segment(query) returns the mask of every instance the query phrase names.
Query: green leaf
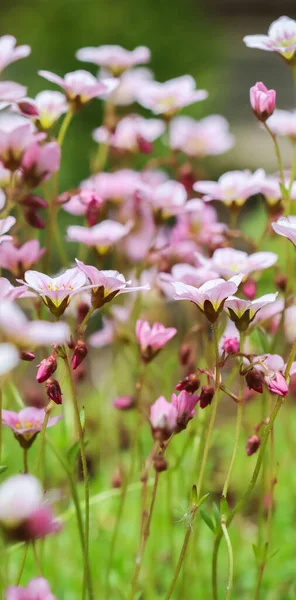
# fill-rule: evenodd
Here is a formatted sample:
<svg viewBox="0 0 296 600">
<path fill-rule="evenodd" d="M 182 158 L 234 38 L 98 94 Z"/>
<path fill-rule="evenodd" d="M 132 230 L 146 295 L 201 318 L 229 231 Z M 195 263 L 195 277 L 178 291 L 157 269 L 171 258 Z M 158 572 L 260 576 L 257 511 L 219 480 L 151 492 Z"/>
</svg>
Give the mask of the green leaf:
<svg viewBox="0 0 296 600">
<path fill-rule="evenodd" d="M 192 488 L 191 494 L 191 498 L 190 503 L 195 506 L 198 505 L 197 498 L 197 490 L 196 485 L 193 485 Z"/>
<path fill-rule="evenodd" d="M 68 462 L 72 468 L 73 468 L 79 454 L 80 450 L 80 443 L 77 439 L 77 441 L 73 443 L 71 447 L 68 449 L 67 454 L 67 458 Z"/>
<path fill-rule="evenodd" d="M 197 504 L 197 507 L 203 506 L 202 505 L 208 498 L 210 494 L 211 493 L 208 493 L 206 494 L 200 498 L 200 499 Z"/>
<path fill-rule="evenodd" d="M 229 513 L 229 509 L 227 500 L 223 495 L 220 502 L 220 515 L 226 517 L 227 517 Z"/>
<path fill-rule="evenodd" d="M 214 516 L 214 517 L 216 524 L 216 528 L 219 529 L 221 525 L 221 517 L 219 509 L 217 505 L 218 504 L 213 503 L 212 505 Z"/>
<path fill-rule="evenodd" d="M 85 409 L 83 406 L 80 411 L 80 420 L 83 433 L 85 430 Z"/>
<path fill-rule="evenodd" d="M 261 552 L 260 549 L 256 544 L 252 544 L 252 546 L 256 562 L 258 564 L 260 560 L 260 556 Z"/>
<path fill-rule="evenodd" d="M 269 555 L 268 556 L 268 560 L 269 560 L 275 556 L 280 550 L 281 549 L 277 549 L 274 551 Z"/>
<path fill-rule="evenodd" d="M 206 511 L 202 509 L 200 509 L 200 514 L 202 518 L 204 521 L 214 534 L 215 534 L 216 530 L 214 522 L 213 523 L 212 518 L 208 515 Z"/>
</svg>

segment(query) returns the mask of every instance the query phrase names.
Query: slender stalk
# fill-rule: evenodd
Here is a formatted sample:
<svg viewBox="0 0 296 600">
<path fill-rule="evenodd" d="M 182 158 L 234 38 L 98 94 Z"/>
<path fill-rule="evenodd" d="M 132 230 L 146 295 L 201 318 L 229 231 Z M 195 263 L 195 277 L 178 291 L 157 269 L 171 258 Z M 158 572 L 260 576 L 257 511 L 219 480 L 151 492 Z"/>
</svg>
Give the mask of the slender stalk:
<svg viewBox="0 0 296 600">
<path fill-rule="evenodd" d="M 27 474 L 28 472 L 28 448 L 23 448 L 23 452 L 24 468 L 24 473 Z"/>
<path fill-rule="evenodd" d="M 72 119 L 73 115 L 71 108 L 70 107 L 66 114 L 61 125 L 57 139 L 58 144 L 62 147 L 64 141 L 65 135 Z"/>
<path fill-rule="evenodd" d="M 72 375 L 70 363 L 67 355 L 64 356 L 64 361 L 69 382 L 72 402 L 74 411 L 76 426 L 78 433 L 80 444 L 80 450 L 84 482 L 85 502 L 85 512 L 84 553 L 84 580 L 83 599 L 85 598 L 86 592 L 86 585 L 88 589 L 90 599 L 93 598 L 91 575 L 89 563 L 89 479 L 87 465 L 84 442 L 84 435 L 81 424 L 77 397 Z"/>
<path fill-rule="evenodd" d="M 38 475 L 41 465 L 43 457 L 45 441 L 45 438 L 46 430 L 49 418 L 50 417 L 51 407 L 48 405 L 47 411 L 43 422 L 42 427 L 40 434 L 40 438 L 38 451 L 34 469 L 34 474 Z"/>
<path fill-rule="evenodd" d="M 93 313 L 96 309 L 95 307 L 90 307 L 90 308 L 79 326 L 77 334 L 83 334 L 85 331 L 87 327 L 88 322 Z"/>
<path fill-rule="evenodd" d="M 213 329 L 215 352 L 216 367 L 215 388 L 215 393 L 214 398 L 212 404 L 212 408 L 211 415 L 206 434 L 199 474 L 197 485 L 197 497 L 199 498 L 201 492 L 206 464 L 209 450 L 211 437 L 216 416 L 217 409 L 219 401 L 220 372 L 219 359 L 218 335 L 217 332 L 216 324 L 213 324 Z"/>
<path fill-rule="evenodd" d="M 0 387 L 0 463 L 1 465 L 2 455 L 2 426 L 3 428 L 2 421 L 2 415 L 3 399 L 2 390 Z"/>
<path fill-rule="evenodd" d="M 278 142 L 276 136 L 270 129 L 266 122 L 263 123 L 263 124 L 266 130 L 270 136 L 273 142 L 276 156 L 280 175 L 281 183 L 286 190 L 285 185 L 284 171 L 283 166 L 282 159 Z"/>
<path fill-rule="evenodd" d="M 233 584 L 233 552 L 230 538 L 228 532 L 225 519 L 221 519 L 221 528 L 226 542 L 228 555 L 228 577 L 227 590 L 225 598 L 225 600 L 229 600 L 231 596 L 231 592 Z"/>
<path fill-rule="evenodd" d="M 28 543 L 26 543 L 24 551 L 22 560 L 20 566 L 20 567 L 16 581 L 16 585 L 17 587 L 20 583 L 25 565 L 26 560 L 28 551 Z"/>
<path fill-rule="evenodd" d="M 36 547 L 36 541 L 32 541 L 32 545 L 33 551 L 34 559 L 36 566 L 38 572 L 40 577 L 43 577 L 42 569 L 38 555 Z"/>
<path fill-rule="evenodd" d="M 184 561 L 189 541 L 192 531 L 192 527 L 194 519 L 198 506 L 194 504 L 190 508 L 190 517 L 189 521 L 187 525 L 186 532 L 183 544 L 178 561 L 171 584 L 166 596 L 165 595 L 165 600 L 170 600 L 174 590 Z"/>
</svg>

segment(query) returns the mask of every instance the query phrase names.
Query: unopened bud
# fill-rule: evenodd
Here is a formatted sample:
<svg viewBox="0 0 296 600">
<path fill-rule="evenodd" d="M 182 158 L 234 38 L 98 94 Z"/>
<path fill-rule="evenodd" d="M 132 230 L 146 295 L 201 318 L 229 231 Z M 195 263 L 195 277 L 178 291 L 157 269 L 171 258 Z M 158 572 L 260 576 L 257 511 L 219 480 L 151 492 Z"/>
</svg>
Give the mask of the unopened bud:
<svg viewBox="0 0 296 600">
<path fill-rule="evenodd" d="M 239 352 L 240 347 L 240 343 L 238 338 L 226 338 L 224 341 L 223 346 L 223 350 L 228 354 L 234 354 L 238 352 Z"/>
<path fill-rule="evenodd" d="M 62 404 L 62 394 L 60 386 L 58 381 L 54 379 L 48 379 L 45 385 L 46 391 L 48 398 L 54 402 L 59 405 Z"/>
<path fill-rule="evenodd" d="M 35 359 L 35 355 L 34 353 L 29 351 L 23 351 L 25 350 L 21 351 L 20 352 L 20 359 L 25 361 L 30 362 L 34 360 Z"/>
<path fill-rule="evenodd" d="M 246 452 L 248 456 L 250 456 L 255 453 L 258 449 L 260 445 L 260 438 L 256 435 L 254 434 L 248 438 L 246 445 Z"/>
<path fill-rule="evenodd" d="M 36 379 L 38 383 L 42 383 L 46 381 L 54 373 L 57 368 L 57 362 L 55 356 L 51 355 L 50 356 L 41 361 L 41 362 L 38 366 L 37 374 L 36 375 Z"/>
<path fill-rule="evenodd" d="M 21 111 L 25 116 L 32 117 L 38 117 L 39 113 L 37 107 L 35 103 L 28 100 L 24 100 L 19 102 L 18 101 L 18 106 Z"/>
<path fill-rule="evenodd" d="M 164 457 L 160 455 L 161 456 L 156 456 L 154 459 L 154 465 L 155 471 L 159 473 L 168 469 L 168 463 Z"/>
<path fill-rule="evenodd" d="M 153 144 L 139 135 L 137 138 L 137 142 L 139 150 L 142 154 L 151 154 L 153 151 Z"/>
<path fill-rule="evenodd" d="M 193 359 L 194 351 L 191 344 L 187 343 L 183 343 L 180 348 L 179 353 L 179 358 L 181 365 L 185 367 L 192 363 Z"/>
<path fill-rule="evenodd" d="M 75 370 L 83 361 L 87 355 L 88 354 L 88 350 L 87 346 L 83 340 L 79 340 L 76 345 L 74 349 L 74 352 L 72 358 L 72 369 Z"/>
<path fill-rule="evenodd" d="M 183 185 L 188 193 L 192 192 L 194 182 L 195 183 L 197 179 L 197 178 L 193 171 L 192 166 L 189 164 L 185 164 L 183 165 L 182 165 L 179 171 L 178 177 L 178 181 Z"/>
<path fill-rule="evenodd" d="M 289 390 L 289 388 L 285 379 L 285 378 L 282 373 L 278 372 L 277 372 L 265 376 L 265 381 L 270 392 L 285 398 Z"/>
<path fill-rule="evenodd" d="M 255 369 L 251 369 L 251 370 L 247 372 L 245 379 L 249 389 L 253 389 L 255 391 L 259 393 L 263 393 L 263 377 L 261 373 Z"/>
<path fill-rule="evenodd" d="M 46 225 L 46 223 L 44 219 L 40 216 L 36 210 L 36 209 L 31 208 L 24 211 L 24 217 L 27 223 L 32 227 L 38 229 L 44 229 Z"/>
<path fill-rule="evenodd" d="M 211 404 L 212 401 L 215 393 L 215 389 L 214 387 L 209 385 L 204 385 L 206 386 L 202 386 L 200 397 L 200 406 L 202 409 L 206 407 Z"/>
<path fill-rule="evenodd" d="M 253 279 L 249 278 L 242 284 L 242 290 L 244 294 L 249 300 L 253 300 L 256 296 L 257 287 L 256 283 Z"/>
<path fill-rule="evenodd" d="M 82 302 L 78 305 L 77 314 L 77 319 L 78 325 L 80 325 L 86 316 L 89 311 L 89 306 L 86 302 Z"/>
<path fill-rule="evenodd" d="M 134 398 L 130 396 L 126 395 L 127 396 L 120 396 L 116 398 L 113 402 L 113 406 L 119 410 L 126 411 L 124 410 L 129 410 L 133 408 L 135 404 Z"/>
<path fill-rule="evenodd" d="M 21 202 L 22 205 L 27 207 L 30 208 L 40 209 L 48 207 L 48 203 L 45 199 L 38 195 L 33 194 L 29 194 L 22 199 Z"/>
<path fill-rule="evenodd" d="M 200 380 L 196 374 L 192 373 L 193 374 L 190 374 L 184 378 L 176 385 L 175 389 L 179 391 L 183 391 L 184 390 L 192 394 L 199 388 L 200 384 Z"/>
<path fill-rule="evenodd" d="M 120 488 L 122 484 L 122 476 L 120 470 L 118 469 L 113 476 L 111 481 L 113 489 L 114 488 Z"/>
</svg>

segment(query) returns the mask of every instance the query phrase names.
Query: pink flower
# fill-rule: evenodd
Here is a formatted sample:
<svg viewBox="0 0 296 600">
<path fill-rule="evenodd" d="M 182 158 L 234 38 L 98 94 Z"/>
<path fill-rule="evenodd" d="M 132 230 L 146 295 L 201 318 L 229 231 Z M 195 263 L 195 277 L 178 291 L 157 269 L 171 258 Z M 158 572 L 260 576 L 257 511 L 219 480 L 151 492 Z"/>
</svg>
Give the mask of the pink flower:
<svg viewBox="0 0 296 600">
<path fill-rule="evenodd" d="M 90 102 L 94 98 L 105 98 L 108 94 L 114 90 L 117 85 L 117 81 L 113 79 L 99 81 L 90 73 L 84 70 L 79 70 L 66 74 L 63 78 L 49 71 L 42 70 L 37 73 L 49 81 L 58 85 L 64 90 L 67 100 L 71 107 L 75 111 L 80 110 L 82 106 Z"/>
<path fill-rule="evenodd" d="M 138 172 L 131 169 L 121 169 L 114 172 L 108 172 L 100 173 L 82 182 L 81 188 L 85 189 L 89 189 L 93 191 L 104 200 L 110 200 L 117 203 L 134 195 L 143 183 L 143 176 Z"/>
<path fill-rule="evenodd" d="M 170 129 L 170 148 L 179 150 L 190 156 L 204 157 L 210 155 L 219 155 L 229 150 L 234 144 L 234 138 L 229 132 L 229 126 L 227 120 L 223 117 L 219 115 L 211 115 L 198 121 L 186 116 L 177 117 L 171 122 Z"/>
<path fill-rule="evenodd" d="M 278 395 L 282 397 L 286 396 L 289 390 L 288 386 L 284 377 L 281 372 L 276 372 L 276 373 L 269 375 L 268 373 L 265 377 L 265 381 L 270 392 Z"/>
<path fill-rule="evenodd" d="M 265 122 L 273 113 L 275 109 L 276 105 L 276 91 L 272 89 L 268 90 L 265 85 L 261 82 L 257 82 L 254 86 L 250 88 L 250 100 L 251 106 L 256 116 L 260 121 Z"/>
<path fill-rule="evenodd" d="M 231 338 L 229 337 L 224 339 L 223 346 L 224 351 L 228 354 L 233 354 L 239 352 L 240 346 L 240 342 L 238 338 Z"/>
<path fill-rule="evenodd" d="M 110 135 L 108 129 L 102 126 L 94 130 L 93 135 L 93 139 L 99 143 L 105 143 L 117 148 L 134 152 L 142 152 L 146 149 L 148 154 L 148 150 L 152 151 L 152 145 L 153 141 L 162 135 L 165 129 L 165 125 L 164 122 L 158 119 L 146 119 L 137 115 L 130 115 L 120 120 L 116 128 L 115 132 Z"/>
<path fill-rule="evenodd" d="M 173 394 L 171 399 L 172 404 L 177 410 L 177 417 L 176 422 L 177 428 L 177 432 L 185 429 L 189 421 L 194 417 L 195 413 L 195 406 L 199 400 L 198 396 L 191 394 L 184 390 L 182 390 L 179 395 Z"/>
<path fill-rule="evenodd" d="M 92 304 L 97 308 L 101 307 L 104 304 L 111 301 L 115 296 L 120 294 L 149 289 L 149 286 L 129 287 L 131 282 L 130 281 L 126 281 L 124 275 L 114 270 L 99 270 L 93 266 L 86 265 L 82 262 L 76 259 L 77 266 L 88 280 L 92 291 Z"/>
<path fill-rule="evenodd" d="M 272 252 L 257 252 L 249 255 L 245 252 L 230 248 L 222 248 L 216 250 L 213 254 L 212 258 L 210 261 L 211 268 L 221 276 L 225 277 L 229 277 L 235 274 L 243 273 L 246 276 L 253 272 L 269 268 L 277 262 L 278 256 Z"/>
<path fill-rule="evenodd" d="M 56 597 L 51 593 L 49 584 L 46 579 L 40 577 L 31 580 L 26 588 L 19 586 L 12 586 L 6 589 L 6 600 L 56 600 Z"/>
<path fill-rule="evenodd" d="M 275 214 L 281 209 L 282 203 L 282 192 L 280 186 L 281 182 L 279 178 L 275 176 L 264 176 L 259 185 L 259 191 L 264 197 L 264 199 L 267 205 Z M 290 196 L 292 200 L 296 200 L 296 182 L 293 182 L 291 189 Z M 287 189 L 289 186 L 289 179 L 285 183 Z M 295 140 L 296 138 L 296 119 L 295 121 Z"/>
<path fill-rule="evenodd" d="M 18 349 L 14 345 L 10 343 L 0 343 L 0 378 L 7 374 L 16 367 L 20 360 L 19 353 Z"/>
<path fill-rule="evenodd" d="M 61 115 L 67 112 L 67 104 L 65 95 L 57 91 L 43 91 L 36 95 L 34 100 L 30 98 L 25 98 L 20 102 L 18 104 L 20 111 L 25 115 L 31 118 L 45 130 L 50 129 L 57 121 Z M 0 96 L 1 98 L 1 91 Z"/>
<path fill-rule="evenodd" d="M 29 146 L 24 153 L 22 158 L 21 165 L 25 182 L 32 187 L 36 187 L 42 182 L 48 179 L 53 173 L 58 171 L 60 167 L 61 150 L 59 144 L 55 142 L 51 142 L 41 146 L 36 143 Z"/>
<path fill-rule="evenodd" d="M 144 186 L 142 191 L 140 192 L 143 198 L 151 207 L 156 216 L 156 218 L 165 219 L 184 211 L 184 206 L 187 199 L 187 193 L 185 187 L 177 181 L 169 180 L 155 187 Z"/>
<path fill-rule="evenodd" d="M 42 428 L 46 413 L 43 408 L 27 407 L 18 412 L 20 413 L 7 410 L 2 410 L 2 423 L 10 428 L 19 442 L 21 446 L 27 448 L 31 445 Z M 47 427 L 51 427 L 56 424 L 59 420 L 63 418 L 63 414 L 55 417 L 50 417 L 47 424 Z"/>
<path fill-rule="evenodd" d="M 174 294 L 173 296 L 175 300 L 188 300 L 196 304 L 200 311 L 203 312 L 211 323 L 215 322 L 223 308 L 226 298 L 227 298 L 237 291 L 242 279 L 242 275 L 236 275 L 228 281 L 218 278 L 207 282 L 198 288 L 178 282 L 171 282 L 171 284 L 174 289 Z"/>
<path fill-rule="evenodd" d="M 25 273 L 23 282 L 30 289 L 39 294 L 45 303 L 54 315 L 59 316 L 63 313 L 70 302 L 71 296 L 81 291 L 86 288 L 86 279 L 81 270 L 76 267 L 65 271 L 62 275 L 52 278 L 40 272 L 30 270 Z"/>
<path fill-rule="evenodd" d="M 154 403 L 151 407 L 150 412 L 150 422 L 154 438 L 159 440 L 162 442 L 169 438 L 176 428 L 178 412 L 176 407 L 174 404 L 170 403 L 161 395 Z"/>
<path fill-rule="evenodd" d="M 153 75 L 151 71 L 147 68 L 137 68 L 127 71 L 123 72 L 119 80 L 119 85 L 109 97 L 110 102 L 115 105 L 122 106 L 126 106 L 132 104 L 136 101 L 137 94 L 139 87 L 149 80 L 153 79 Z"/>
<path fill-rule="evenodd" d="M 0 267 L 8 270 L 16 277 L 21 277 L 25 271 L 38 261 L 40 257 L 44 254 L 45 250 L 44 248 L 40 248 L 40 243 L 36 240 L 31 240 L 19 247 L 17 247 L 11 242 L 7 242 L 2 246 L 0 256 Z"/>
<path fill-rule="evenodd" d="M 0 72 L 4 70 L 8 65 L 20 59 L 27 57 L 31 53 L 31 49 L 28 45 L 24 45 L 16 47 L 16 38 L 10 35 L 5 35 L 0 38 Z"/>
<path fill-rule="evenodd" d="M 96 348 L 100 348 L 105 346 L 110 345 L 115 341 L 116 337 L 116 327 L 114 321 L 111 319 L 102 318 L 102 328 L 91 335 L 88 340 L 90 346 Z"/>
<path fill-rule="evenodd" d="M 68 325 L 62 322 L 56 323 L 51 323 L 47 321 L 37 321 L 30 322 L 20 308 L 12 302 L 7 300 L 0 300 L 0 331 L 4 339 L 12 342 L 22 348 L 28 349 L 28 346 L 39 346 L 59 344 L 65 344 L 70 338 L 70 331 Z"/>
<path fill-rule="evenodd" d="M 276 109 L 273 114 L 268 120 L 267 124 L 268 126 L 274 134 L 289 137 L 293 143 L 296 139 L 296 111 L 289 111 Z"/>
<path fill-rule="evenodd" d="M 147 82 L 140 87 L 137 94 L 137 99 L 140 104 L 146 108 L 150 109 L 154 114 L 162 114 L 168 116 L 172 116 L 182 108 L 196 102 L 206 99 L 209 94 L 204 90 L 195 90 L 195 80 L 189 75 L 186 75 L 161 83 L 155 81 Z"/>
<path fill-rule="evenodd" d="M 28 291 L 27 287 L 23 285 L 14 287 L 9 281 L 9 280 L 3 277 L 0 277 L 0 300 L 7 300 L 14 301 L 20 298 L 29 297 L 35 296 L 34 294 Z M 1 254 L 2 256 L 2 251 Z"/>
<path fill-rule="evenodd" d="M 33 132 L 31 123 L 26 123 L 19 121 L 18 122 L 13 119 L 9 119 L 0 122 L 0 159 L 5 167 L 13 171 L 20 167 L 23 155 L 26 149 L 35 142 L 36 138 L 35 133 Z"/>
<path fill-rule="evenodd" d="M 26 93 L 26 88 L 20 84 L 10 81 L 4 81 L 0 83 L 0 108 L 4 108 L 10 105 L 18 102 L 23 99 Z"/>
<path fill-rule="evenodd" d="M 286 16 L 282 16 L 271 24 L 268 30 L 268 35 L 249 35 L 244 37 L 244 41 L 247 46 L 251 48 L 256 48 L 268 51 L 278 52 L 282 57 L 289 61 L 294 58 L 296 47 L 296 21 Z"/>
<path fill-rule="evenodd" d="M 151 328 L 148 321 L 141 320 L 137 320 L 136 327 L 136 336 L 140 347 L 142 359 L 146 362 L 150 362 L 151 359 L 155 357 L 158 352 L 163 348 L 166 343 L 176 335 L 177 331 L 175 328 L 166 328 L 160 323 L 154 323 Z"/>
<path fill-rule="evenodd" d="M 0 485 L 0 525 L 9 539 L 16 540 L 32 540 L 44 537 L 59 530 L 61 526 L 54 519 L 51 510 L 43 501 L 43 491 L 40 482 L 32 475 L 23 474 L 10 477 Z"/>
<path fill-rule="evenodd" d="M 109 70 L 113 75 L 118 76 L 124 71 L 138 64 L 143 64 L 150 61 L 150 50 L 144 46 L 140 46 L 131 51 L 124 48 L 118 45 L 104 45 L 97 47 L 89 47 L 83 48 L 77 51 L 76 56 L 78 59 L 84 62 L 90 62 L 105 68 Z"/>
<path fill-rule="evenodd" d="M 263 295 L 263 296 L 252 301 L 248 300 L 241 299 L 234 296 L 229 296 L 225 303 L 224 307 L 230 318 L 234 322 L 236 326 L 239 331 L 245 331 L 256 315 L 259 310 L 269 304 L 275 302 L 278 293 L 270 294 Z"/>
<path fill-rule="evenodd" d="M 9 216 L 4 219 L 0 220 L 0 244 L 3 242 L 9 241 L 13 238 L 11 236 L 3 235 L 6 234 L 11 228 L 16 222 L 16 221 L 15 217 L 11 216 Z"/>
<path fill-rule="evenodd" d="M 274 231 L 278 234 L 287 238 L 296 246 L 296 216 L 291 216 L 287 217 L 280 217 L 277 222 L 272 223 L 272 227 Z"/>
<path fill-rule="evenodd" d="M 222 201 L 226 206 L 230 206 L 234 205 L 239 207 L 243 205 L 249 197 L 259 193 L 259 184 L 265 172 L 259 169 L 252 174 L 249 170 L 241 171 L 232 171 L 225 173 L 219 178 L 218 182 L 210 181 L 199 181 L 194 184 L 193 189 L 204 195 L 202 199 L 206 201 L 217 200 Z"/>
<path fill-rule="evenodd" d="M 113 406 L 119 410 L 123 410 L 123 411 L 132 409 L 133 408 L 135 403 L 133 398 L 130 396 L 118 396 L 113 402 Z"/>
<path fill-rule="evenodd" d="M 119 241 L 129 233 L 133 225 L 134 224 L 130 221 L 124 225 L 118 222 L 114 221 L 108 219 L 90 228 L 79 226 L 70 226 L 67 230 L 67 237 L 68 241 L 72 241 L 79 242 L 91 247 L 96 247 L 99 252 L 104 254 L 107 250 Z"/>
</svg>

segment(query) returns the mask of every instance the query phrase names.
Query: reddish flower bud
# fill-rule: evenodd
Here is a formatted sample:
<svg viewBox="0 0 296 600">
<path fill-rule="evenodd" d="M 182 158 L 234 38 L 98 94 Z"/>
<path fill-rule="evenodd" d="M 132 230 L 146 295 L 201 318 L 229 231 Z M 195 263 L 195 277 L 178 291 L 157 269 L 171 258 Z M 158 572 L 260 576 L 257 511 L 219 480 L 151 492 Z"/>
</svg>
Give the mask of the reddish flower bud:
<svg viewBox="0 0 296 600">
<path fill-rule="evenodd" d="M 85 302 L 81 302 L 78 306 L 77 313 L 77 319 L 78 325 L 80 325 L 86 316 L 89 311 L 90 306 Z"/>
<path fill-rule="evenodd" d="M 74 351 L 72 358 L 72 369 L 75 370 L 83 361 L 87 355 L 88 354 L 88 350 L 87 346 L 83 340 L 79 340 L 76 345 Z"/>
<path fill-rule="evenodd" d="M 35 379 L 39 382 L 37 383 L 42 383 L 46 381 L 54 373 L 57 368 L 57 362 L 55 356 L 51 355 L 50 356 L 41 361 L 41 362 L 38 366 L 37 374 Z"/>
<path fill-rule="evenodd" d="M 24 100 L 19 102 L 18 101 L 18 106 L 21 111 L 25 116 L 32 117 L 38 117 L 39 113 L 39 112 L 35 104 L 36 103 L 31 102 L 28 100 Z"/>
<path fill-rule="evenodd" d="M 183 391 L 184 390 L 192 394 L 200 387 L 200 380 L 196 374 L 192 373 L 193 374 L 190 374 L 184 378 L 176 385 L 175 389 L 179 391 Z"/>
<path fill-rule="evenodd" d="M 197 179 L 196 175 L 194 173 L 190 164 L 185 164 L 183 165 L 182 165 L 179 171 L 178 177 L 178 181 L 183 185 L 188 193 L 192 192 L 193 186 Z"/>
<path fill-rule="evenodd" d="M 137 142 L 138 146 L 140 152 L 144 154 L 151 154 L 153 151 L 153 143 L 145 139 L 139 135 L 137 138 Z"/>
<path fill-rule="evenodd" d="M 234 354 L 238 352 L 239 352 L 240 347 L 240 343 L 238 338 L 226 338 L 224 341 L 223 346 L 223 350 L 228 354 Z"/>
<path fill-rule="evenodd" d="M 22 199 L 21 204 L 29 208 L 33 208 L 37 209 L 40 208 L 40 209 L 49 207 L 48 206 L 48 204 L 46 200 L 40 196 L 33 194 L 29 194 Z"/>
<path fill-rule="evenodd" d="M 120 396 L 116 398 L 113 402 L 113 406 L 119 410 L 123 410 L 123 411 L 132 409 L 134 407 L 135 403 L 134 398 L 130 396 L 126 395 L 127 396 Z"/>
<path fill-rule="evenodd" d="M 248 456 L 250 456 L 255 453 L 258 449 L 260 445 L 260 439 L 257 435 L 253 435 L 249 437 L 246 444 L 246 452 Z"/>
<path fill-rule="evenodd" d="M 256 283 L 253 279 L 249 278 L 243 283 L 242 284 L 242 290 L 244 294 L 249 300 L 253 300 L 256 296 L 256 294 L 257 288 Z"/>
<path fill-rule="evenodd" d="M 87 207 L 86 217 L 89 228 L 97 224 L 99 219 L 100 210 L 102 203 L 97 200 L 95 196 L 89 203 Z"/>
<path fill-rule="evenodd" d="M 48 379 L 45 385 L 46 391 L 48 398 L 54 402 L 59 405 L 62 404 L 62 394 L 61 389 L 59 383 L 56 379 Z"/>
<path fill-rule="evenodd" d="M 245 379 L 249 389 L 252 389 L 259 393 L 263 393 L 263 377 L 261 373 L 255 369 L 251 369 L 246 375 Z"/>
<path fill-rule="evenodd" d="M 159 455 L 154 458 L 154 465 L 155 471 L 159 473 L 164 471 L 167 470 L 168 466 L 168 462 L 167 461 L 163 456 Z"/>
<path fill-rule="evenodd" d="M 44 219 L 40 216 L 36 210 L 36 209 L 31 208 L 24 211 L 24 217 L 27 223 L 34 228 L 39 229 L 44 229 L 46 225 L 46 223 Z"/>
<path fill-rule="evenodd" d="M 284 377 L 281 372 L 277 372 L 270 375 L 266 375 L 265 377 L 265 381 L 270 392 L 278 395 L 282 397 L 286 396 L 289 390 L 287 383 Z"/>
<path fill-rule="evenodd" d="M 250 100 L 251 106 L 255 115 L 261 122 L 265 122 L 273 113 L 275 109 L 276 103 L 276 91 L 272 89 L 269 90 L 262 82 L 257 82 L 254 86 L 250 88 Z"/>
<path fill-rule="evenodd" d="M 120 488 L 122 484 L 122 476 L 120 470 L 118 469 L 113 476 L 112 479 L 111 483 L 113 488 Z"/>
<path fill-rule="evenodd" d="M 180 348 L 179 353 L 179 360 L 182 366 L 187 367 L 195 362 L 195 353 L 194 349 L 192 345 L 188 343 L 183 343 Z"/>
<path fill-rule="evenodd" d="M 202 386 L 200 397 L 200 407 L 203 409 L 209 405 L 210 405 L 213 399 L 215 393 L 215 389 L 214 387 L 209 385 L 204 385 L 206 386 Z"/>
<path fill-rule="evenodd" d="M 35 358 L 35 354 L 33 352 L 27 351 L 20 351 L 20 359 L 25 361 L 30 362 L 34 360 Z"/>
</svg>

